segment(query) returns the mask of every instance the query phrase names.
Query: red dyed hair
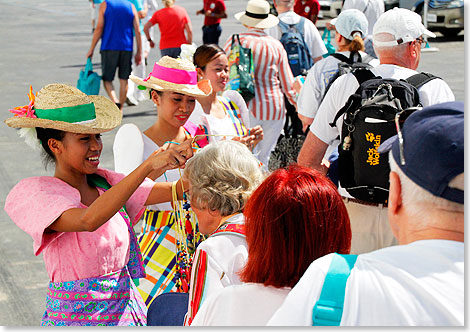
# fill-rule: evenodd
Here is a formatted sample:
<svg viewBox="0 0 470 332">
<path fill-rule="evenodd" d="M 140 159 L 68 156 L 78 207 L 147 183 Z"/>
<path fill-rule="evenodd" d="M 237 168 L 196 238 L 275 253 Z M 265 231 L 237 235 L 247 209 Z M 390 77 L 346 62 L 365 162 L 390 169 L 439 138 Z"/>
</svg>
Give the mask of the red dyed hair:
<svg viewBox="0 0 470 332">
<path fill-rule="evenodd" d="M 313 169 L 296 165 L 276 170 L 256 189 L 248 200 L 244 210 L 246 229 L 246 238 L 248 246 L 248 259 L 246 264 L 240 272 L 242 282 L 262 283 L 266 286 L 283 287 L 293 287 L 301 277 L 312 261 L 327 254 L 335 252 L 343 254 L 349 254 L 351 243 L 351 231 L 349 217 L 342 199 L 333 183 L 327 178 Z"/>
</svg>

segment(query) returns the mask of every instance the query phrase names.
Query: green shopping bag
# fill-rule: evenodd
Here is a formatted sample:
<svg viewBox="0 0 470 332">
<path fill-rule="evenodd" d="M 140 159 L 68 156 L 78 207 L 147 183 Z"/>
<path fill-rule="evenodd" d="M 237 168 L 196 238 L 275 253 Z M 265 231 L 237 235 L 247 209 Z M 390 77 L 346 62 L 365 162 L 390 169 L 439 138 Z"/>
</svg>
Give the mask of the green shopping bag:
<svg viewBox="0 0 470 332">
<path fill-rule="evenodd" d="M 325 58 L 331 54 L 335 53 L 335 48 L 331 42 L 331 37 L 330 30 L 329 30 L 326 28 L 325 27 L 322 37 L 322 39 L 324 43 L 327 50 L 327 53 L 322 56 Z M 326 38 L 326 42 L 325 40 Z"/>
<path fill-rule="evenodd" d="M 101 76 L 94 72 L 93 73 L 93 68 L 91 58 L 88 58 L 85 68 L 80 71 L 79 78 L 77 82 L 77 88 L 83 92 L 88 95 L 98 95 L 99 93 L 101 81 Z"/>
<path fill-rule="evenodd" d="M 247 103 L 250 100 L 255 96 L 254 79 L 254 66 L 253 57 L 251 49 L 242 47 L 240 41 L 238 34 L 232 35 L 232 41 L 230 53 L 228 58 L 229 62 L 229 79 L 225 90 L 234 90 L 239 92 Z"/>
</svg>

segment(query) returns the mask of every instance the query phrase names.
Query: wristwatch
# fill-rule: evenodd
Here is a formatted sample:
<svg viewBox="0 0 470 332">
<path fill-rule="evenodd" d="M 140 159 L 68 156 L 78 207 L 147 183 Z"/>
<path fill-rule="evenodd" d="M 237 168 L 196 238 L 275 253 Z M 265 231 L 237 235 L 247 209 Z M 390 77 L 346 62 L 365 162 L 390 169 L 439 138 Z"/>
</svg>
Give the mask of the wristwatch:
<svg viewBox="0 0 470 332">
<path fill-rule="evenodd" d="M 148 42 L 152 42 L 152 39 L 150 38 L 148 38 Z"/>
</svg>

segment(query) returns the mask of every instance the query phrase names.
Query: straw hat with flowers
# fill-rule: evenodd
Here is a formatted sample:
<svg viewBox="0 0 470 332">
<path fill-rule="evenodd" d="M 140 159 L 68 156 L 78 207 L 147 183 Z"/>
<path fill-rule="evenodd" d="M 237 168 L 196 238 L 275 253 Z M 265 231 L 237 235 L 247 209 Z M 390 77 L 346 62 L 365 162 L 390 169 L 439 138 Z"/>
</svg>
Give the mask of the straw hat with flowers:
<svg viewBox="0 0 470 332">
<path fill-rule="evenodd" d="M 30 100 L 30 104 L 10 110 L 15 115 L 5 120 L 6 125 L 15 128 L 49 128 L 68 132 L 86 134 L 94 134 L 109 131 L 120 125 L 122 118 L 122 113 L 116 105 L 110 100 L 103 96 L 91 95 L 87 95 L 76 88 L 65 84 L 48 84 L 34 95 L 31 87 L 28 95 Z"/>
<path fill-rule="evenodd" d="M 209 80 L 202 80 L 198 82 L 196 69 L 193 63 L 187 60 L 179 58 L 173 58 L 168 56 L 164 56 L 157 62 L 156 62 L 152 71 L 146 79 L 142 79 L 131 74 L 130 79 L 137 84 L 140 89 L 154 89 L 158 91 L 168 91 L 175 92 L 196 97 L 207 96 L 211 94 L 212 88 Z"/>
</svg>

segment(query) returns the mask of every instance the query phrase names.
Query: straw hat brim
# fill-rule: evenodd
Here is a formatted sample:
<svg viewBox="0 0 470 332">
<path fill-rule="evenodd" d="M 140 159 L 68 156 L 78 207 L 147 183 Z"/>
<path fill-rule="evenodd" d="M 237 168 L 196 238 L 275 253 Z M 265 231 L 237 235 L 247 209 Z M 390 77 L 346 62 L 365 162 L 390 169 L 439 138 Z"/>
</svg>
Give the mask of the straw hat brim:
<svg viewBox="0 0 470 332">
<path fill-rule="evenodd" d="M 210 95 L 212 92 L 212 88 L 209 80 L 202 80 L 196 83 L 198 85 L 182 84 L 177 84 L 165 81 L 151 76 L 149 80 L 145 81 L 140 78 L 130 74 L 130 79 L 135 83 L 142 86 L 159 91 L 170 91 L 180 93 L 191 96 L 196 97 L 202 97 Z"/>
<path fill-rule="evenodd" d="M 68 132 L 84 134 L 96 134 L 109 131 L 120 125 L 122 120 L 122 112 L 111 100 L 103 96 L 93 95 L 89 95 L 88 98 L 94 103 L 96 119 L 90 122 L 80 124 L 44 119 L 24 117 L 15 116 L 7 119 L 4 122 L 9 126 L 15 128 L 32 128 L 37 127 L 54 129 Z"/>
<path fill-rule="evenodd" d="M 268 14 L 268 17 L 263 19 L 259 19 L 250 17 L 245 14 L 245 11 L 234 14 L 234 17 L 243 24 L 244 24 L 250 27 L 265 29 L 273 27 L 279 24 L 279 18 L 271 14 Z"/>
</svg>

